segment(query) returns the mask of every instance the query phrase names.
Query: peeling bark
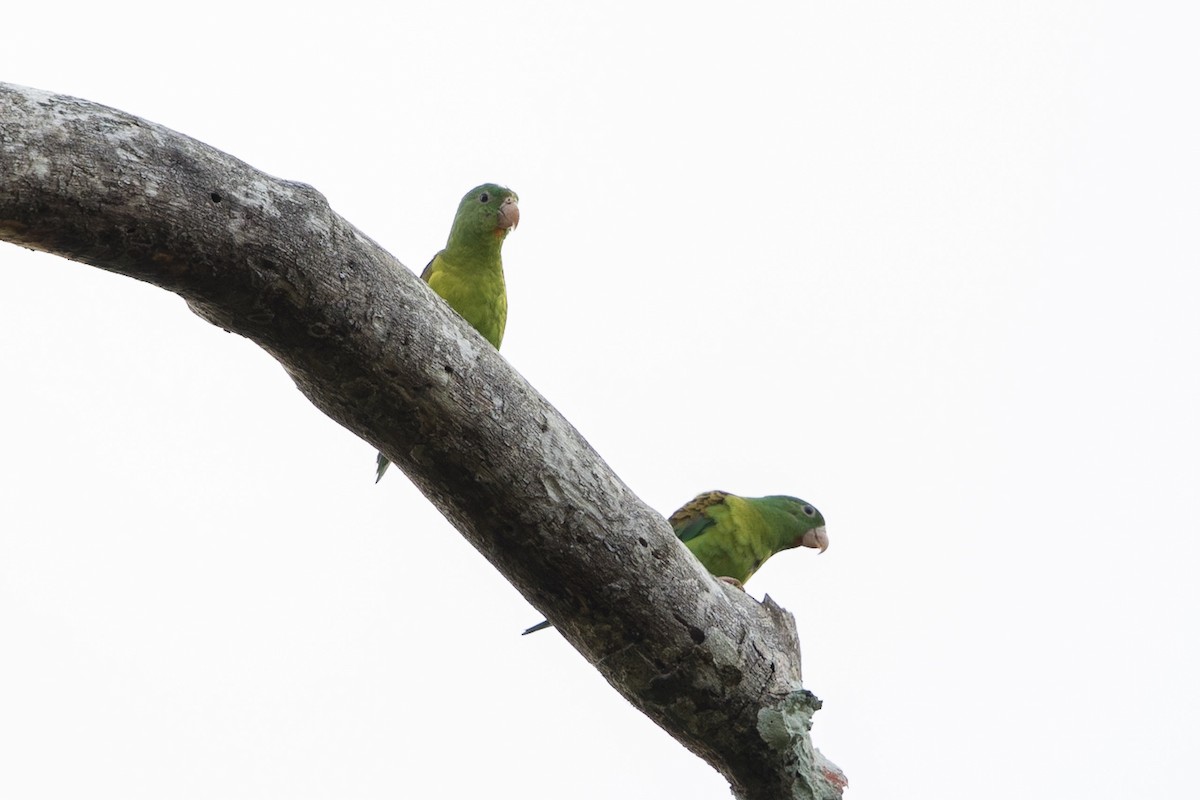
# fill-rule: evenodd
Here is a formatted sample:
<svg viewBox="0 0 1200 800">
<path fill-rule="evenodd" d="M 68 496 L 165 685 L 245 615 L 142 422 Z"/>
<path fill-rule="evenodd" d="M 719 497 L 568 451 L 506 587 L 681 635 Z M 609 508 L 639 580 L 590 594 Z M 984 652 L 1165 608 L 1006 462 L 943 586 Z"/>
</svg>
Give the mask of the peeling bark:
<svg viewBox="0 0 1200 800">
<path fill-rule="evenodd" d="M 323 196 L 307 185 L 275 179 L 222 152 L 161 126 L 87 101 L 0 83 L 0 239 L 140 279 L 181 295 L 206 320 L 252 340 L 276 357 L 315 406 L 387 455 L 464 535 L 630 702 L 728 778 L 736 796 L 750 800 L 840 797 L 846 778 L 812 747 L 808 731 L 820 701 L 803 687 L 794 618 L 768 598 L 762 603 L 713 579 L 680 544 L 663 518 L 636 498 L 565 419 L 409 270 L 330 209 Z"/>
</svg>

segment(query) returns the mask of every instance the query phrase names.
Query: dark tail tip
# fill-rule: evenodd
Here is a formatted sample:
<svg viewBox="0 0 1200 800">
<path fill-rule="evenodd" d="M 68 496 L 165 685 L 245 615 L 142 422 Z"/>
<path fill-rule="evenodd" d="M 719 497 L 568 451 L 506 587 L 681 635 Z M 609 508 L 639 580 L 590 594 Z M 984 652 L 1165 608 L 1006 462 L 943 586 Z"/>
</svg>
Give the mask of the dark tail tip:
<svg viewBox="0 0 1200 800">
<path fill-rule="evenodd" d="M 375 483 L 378 483 L 387 469 L 390 463 L 389 459 L 383 453 L 377 453 L 377 474 Z"/>
<path fill-rule="evenodd" d="M 545 620 L 523 631 L 522 636 L 551 627 L 551 623 Z"/>
</svg>

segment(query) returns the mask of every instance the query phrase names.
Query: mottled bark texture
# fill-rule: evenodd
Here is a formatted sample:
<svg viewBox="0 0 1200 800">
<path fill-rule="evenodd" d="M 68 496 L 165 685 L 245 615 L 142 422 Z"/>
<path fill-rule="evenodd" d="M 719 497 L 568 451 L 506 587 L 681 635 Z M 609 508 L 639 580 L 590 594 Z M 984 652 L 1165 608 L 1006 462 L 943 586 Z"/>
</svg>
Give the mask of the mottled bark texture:
<svg viewBox="0 0 1200 800">
<path fill-rule="evenodd" d="M 799 649 L 792 615 L 713 580 L 678 542 L 663 518 L 641 502 L 613 473 L 577 431 L 410 271 L 331 210 L 323 196 L 307 185 L 275 179 L 226 154 L 156 124 L 82 100 L 0 83 L 0 239 L 140 279 L 178 294 L 211 323 L 254 340 L 276 358 L 318 408 L 389 456 L 475 547 L 487 557 L 630 702 L 727 777 L 738 798 L 839 798 L 845 778 L 812 748 L 807 730 L 820 701 L 802 688 Z"/>
</svg>

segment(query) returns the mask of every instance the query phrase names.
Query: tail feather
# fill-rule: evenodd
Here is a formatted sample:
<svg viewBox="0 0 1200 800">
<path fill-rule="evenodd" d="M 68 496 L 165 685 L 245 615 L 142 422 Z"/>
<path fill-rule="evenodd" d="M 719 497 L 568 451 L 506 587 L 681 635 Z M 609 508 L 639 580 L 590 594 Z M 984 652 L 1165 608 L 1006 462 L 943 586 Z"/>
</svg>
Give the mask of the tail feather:
<svg viewBox="0 0 1200 800">
<path fill-rule="evenodd" d="M 390 463 L 389 459 L 381 452 L 377 454 L 377 470 L 376 483 L 378 483 L 387 469 Z"/>
<path fill-rule="evenodd" d="M 523 631 L 522 636 L 527 635 L 531 633 L 552 627 L 548 620 L 543 620 L 543 621 Z"/>
</svg>

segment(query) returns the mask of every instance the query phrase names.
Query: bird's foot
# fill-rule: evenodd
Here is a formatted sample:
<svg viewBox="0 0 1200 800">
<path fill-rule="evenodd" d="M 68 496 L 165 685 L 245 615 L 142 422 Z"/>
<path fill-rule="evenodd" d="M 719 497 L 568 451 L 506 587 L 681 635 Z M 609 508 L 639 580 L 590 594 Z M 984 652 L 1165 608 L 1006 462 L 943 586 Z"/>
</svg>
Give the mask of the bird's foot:
<svg viewBox="0 0 1200 800">
<path fill-rule="evenodd" d="M 718 576 L 717 580 L 732 586 L 740 590 L 745 591 L 742 582 L 734 578 L 726 576 Z"/>
</svg>

